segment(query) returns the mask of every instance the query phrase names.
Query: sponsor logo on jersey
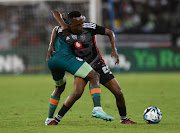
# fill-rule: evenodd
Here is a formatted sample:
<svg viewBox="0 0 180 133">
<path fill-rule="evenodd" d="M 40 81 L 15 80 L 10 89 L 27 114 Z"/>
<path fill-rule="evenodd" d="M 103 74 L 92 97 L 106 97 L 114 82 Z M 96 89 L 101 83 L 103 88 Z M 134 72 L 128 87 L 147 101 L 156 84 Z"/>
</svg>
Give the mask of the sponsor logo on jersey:
<svg viewBox="0 0 180 133">
<path fill-rule="evenodd" d="M 82 47 L 82 43 L 80 42 L 76 42 L 75 41 L 74 46 L 79 49 L 80 48 Z"/>
<path fill-rule="evenodd" d="M 77 40 L 77 35 L 71 35 L 74 40 Z"/>
</svg>

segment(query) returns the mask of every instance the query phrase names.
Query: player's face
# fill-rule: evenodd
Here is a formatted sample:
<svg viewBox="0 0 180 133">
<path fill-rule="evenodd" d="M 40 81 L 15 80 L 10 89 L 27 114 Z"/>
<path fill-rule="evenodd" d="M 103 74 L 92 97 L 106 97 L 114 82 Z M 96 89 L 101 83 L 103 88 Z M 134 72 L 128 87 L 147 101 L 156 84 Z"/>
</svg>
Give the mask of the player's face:
<svg viewBox="0 0 180 133">
<path fill-rule="evenodd" d="M 69 22 L 69 25 L 71 29 L 71 30 L 74 34 L 78 34 L 82 33 L 83 27 L 84 19 L 80 19 L 74 18 Z"/>
</svg>

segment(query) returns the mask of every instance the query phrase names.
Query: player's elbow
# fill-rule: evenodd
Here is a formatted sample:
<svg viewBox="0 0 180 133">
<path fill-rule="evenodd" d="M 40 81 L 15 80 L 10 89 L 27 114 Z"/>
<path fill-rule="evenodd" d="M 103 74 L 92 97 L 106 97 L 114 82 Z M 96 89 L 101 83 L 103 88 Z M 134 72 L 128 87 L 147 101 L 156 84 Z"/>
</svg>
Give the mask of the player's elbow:
<svg viewBox="0 0 180 133">
<path fill-rule="evenodd" d="M 106 35 L 110 37 L 115 37 L 115 35 L 113 31 L 109 29 L 106 28 L 105 32 L 105 36 Z"/>
</svg>

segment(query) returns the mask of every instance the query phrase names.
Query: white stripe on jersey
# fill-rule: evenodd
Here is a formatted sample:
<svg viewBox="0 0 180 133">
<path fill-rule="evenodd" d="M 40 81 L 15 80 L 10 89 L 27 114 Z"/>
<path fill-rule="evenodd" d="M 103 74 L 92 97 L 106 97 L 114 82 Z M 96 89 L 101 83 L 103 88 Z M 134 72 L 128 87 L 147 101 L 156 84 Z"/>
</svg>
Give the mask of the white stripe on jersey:
<svg viewBox="0 0 180 133">
<path fill-rule="evenodd" d="M 83 28 L 89 28 L 96 29 L 96 24 L 94 23 L 83 23 Z"/>
</svg>

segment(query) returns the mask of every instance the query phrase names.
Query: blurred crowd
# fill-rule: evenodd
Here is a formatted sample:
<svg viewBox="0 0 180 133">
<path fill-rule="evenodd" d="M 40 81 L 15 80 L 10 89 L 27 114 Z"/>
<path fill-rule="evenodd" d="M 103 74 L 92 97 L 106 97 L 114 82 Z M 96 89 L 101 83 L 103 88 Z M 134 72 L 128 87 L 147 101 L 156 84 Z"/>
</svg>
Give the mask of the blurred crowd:
<svg viewBox="0 0 180 133">
<path fill-rule="evenodd" d="M 178 26 L 178 24 L 180 21 L 180 9 L 179 0 L 113 0 L 114 2 L 114 11 L 115 21 L 113 25 L 116 31 L 120 33 L 166 33 L 173 32 L 171 31 L 174 26 Z M 114 12 L 110 12 L 109 0 L 103 0 L 103 22 L 105 27 L 111 27 L 111 19 L 110 15 Z M 178 19 L 179 16 L 179 21 Z"/>
<path fill-rule="evenodd" d="M 6 50 L 13 47 L 20 46 L 30 46 L 43 45 L 47 45 L 47 48 L 49 42 L 51 33 L 53 28 L 57 25 L 57 23 L 53 17 L 51 11 L 54 9 L 58 9 L 56 10 L 63 11 L 70 10 L 72 6 L 70 4 L 66 4 L 65 5 L 63 1 L 56 1 L 36 2 L 26 1 L 25 3 L 13 4 L 0 4 L 0 50 Z M 84 10 L 86 9 L 81 9 L 87 7 L 85 6 L 79 6 L 82 7 L 78 8 L 78 4 L 80 3 L 76 3 L 72 5 L 79 9 L 80 10 Z M 82 3 L 82 5 L 84 4 L 88 4 L 86 3 Z"/>
<path fill-rule="evenodd" d="M 79 10 L 84 12 L 82 13 L 88 13 L 88 3 L 74 3 L 64 4 L 65 1 L 57 1 L 35 2 L 31 3 L 30 0 L 28 5 L 27 1 L 25 4 L 23 3 L 17 5 L 13 4 L 5 5 L 7 4 L 0 4 L 0 50 L 7 49 L 18 46 L 29 46 L 44 45 L 48 45 L 50 38 L 51 32 L 53 28 L 57 24 L 52 15 L 50 11 L 54 9 L 59 9 L 59 11 L 74 10 Z M 176 22 L 180 20 L 179 13 L 180 15 L 180 8 L 176 8 L 179 6 L 178 0 L 113 0 L 114 4 L 114 9 L 115 21 L 114 26 L 117 32 L 122 33 L 167 33 L 171 32 L 172 28 L 177 26 Z M 109 9 L 109 5 L 108 0 L 102 0 L 102 5 L 103 25 L 106 27 L 111 28 L 111 21 L 110 16 L 112 13 Z M 71 8 L 73 4 L 75 8 Z M 89 14 L 83 14 L 87 16 Z"/>
<path fill-rule="evenodd" d="M 48 32 L 49 25 L 45 26 L 45 22 L 46 24 L 48 20 L 51 24 L 51 22 L 48 18 L 48 14 L 47 16 L 46 14 L 42 21 L 42 14 L 45 8 L 44 13 L 46 13 L 46 11 L 45 7 L 37 7 L 42 5 L 35 6 L 33 5 L 27 5 L 13 6 L 0 5 L 0 35 L 1 43 L 0 48 L 3 49 L 8 49 L 8 47 L 13 46 L 21 45 L 25 46 L 30 45 L 37 45 L 42 44 L 46 42 L 47 43 L 48 36 L 49 30 Z"/>
</svg>

